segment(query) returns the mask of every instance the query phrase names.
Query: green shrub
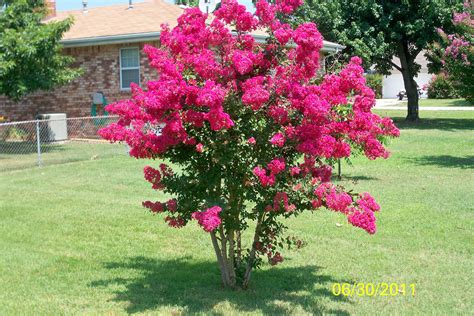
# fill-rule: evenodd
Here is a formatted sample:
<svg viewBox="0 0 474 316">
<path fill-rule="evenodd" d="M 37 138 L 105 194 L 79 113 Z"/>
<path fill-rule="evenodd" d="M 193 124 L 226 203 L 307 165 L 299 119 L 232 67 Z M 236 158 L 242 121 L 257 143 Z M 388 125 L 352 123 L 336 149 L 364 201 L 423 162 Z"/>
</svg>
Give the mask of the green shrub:
<svg viewBox="0 0 474 316">
<path fill-rule="evenodd" d="M 29 133 L 24 130 L 13 126 L 6 131 L 8 131 L 6 136 L 6 140 L 7 139 L 11 141 L 24 141 L 28 139 Z"/>
<path fill-rule="evenodd" d="M 433 99 L 453 99 L 459 97 L 453 85 L 453 84 L 445 74 L 439 74 L 434 76 L 433 76 L 429 83 L 427 88 L 428 98 Z"/>
<path fill-rule="evenodd" d="M 365 77 L 367 86 L 371 88 L 375 93 L 377 99 L 382 98 L 382 96 L 383 76 L 379 74 L 367 74 Z"/>
</svg>

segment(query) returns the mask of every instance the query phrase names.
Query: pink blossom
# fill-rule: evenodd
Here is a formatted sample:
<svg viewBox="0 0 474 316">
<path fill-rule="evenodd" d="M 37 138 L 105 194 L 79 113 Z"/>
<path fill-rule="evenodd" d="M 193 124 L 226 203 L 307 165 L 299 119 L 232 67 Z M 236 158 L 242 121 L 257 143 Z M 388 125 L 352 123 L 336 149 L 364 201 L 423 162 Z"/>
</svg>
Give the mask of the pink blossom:
<svg viewBox="0 0 474 316">
<path fill-rule="evenodd" d="M 146 208 L 147 208 L 153 213 L 160 213 L 164 211 L 164 208 L 163 203 L 159 202 L 145 201 L 141 204 Z"/>
<path fill-rule="evenodd" d="M 271 172 L 271 174 L 276 175 L 280 173 L 285 170 L 286 166 L 285 162 L 283 158 L 278 158 L 280 159 L 275 159 L 269 162 L 267 166 L 267 167 Z"/>
<path fill-rule="evenodd" d="M 247 143 L 251 145 L 255 145 L 256 143 L 256 141 L 254 137 L 250 137 L 247 141 Z"/>
<path fill-rule="evenodd" d="M 165 187 L 164 186 L 161 182 L 161 173 L 157 170 L 147 165 L 144 169 L 144 176 L 146 180 L 152 184 L 152 188 L 156 190 L 162 189 Z"/>
<path fill-rule="evenodd" d="M 206 106 L 212 109 L 221 108 L 226 94 L 226 91 L 222 87 L 211 80 L 208 80 L 198 94 L 196 101 L 197 105 Z"/>
<path fill-rule="evenodd" d="M 186 221 L 179 215 L 175 217 L 173 216 L 169 216 L 165 217 L 165 221 L 167 222 L 170 227 L 179 228 L 185 226 L 186 222 Z"/>
<path fill-rule="evenodd" d="M 166 205 L 167 209 L 171 212 L 176 212 L 177 208 L 177 203 L 176 199 L 171 199 L 167 201 Z"/>
<path fill-rule="evenodd" d="M 201 143 L 200 143 L 196 145 L 196 152 L 201 153 L 202 153 L 204 149 L 204 145 Z"/>
<path fill-rule="evenodd" d="M 269 258 L 270 264 L 273 266 L 278 264 L 282 262 L 283 262 L 284 259 L 283 258 L 279 252 L 276 252 L 275 255 Z"/>
<path fill-rule="evenodd" d="M 335 211 L 346 213 L 348 208 L 352 203 L 353 201 L 350 195 L 344 192 L 340 193 L 332 192 L 326 195 L 326 201 L 327 207 Z"/>
<path fill-rule="evenodd" d="M 359 227 L 365 230 L 370 234 L 374 234 L 376 231 L 376 219 L 373 213 L 374 212 L 360 212 L 359 210 L 355 210 L 352 214 L 348 216 L 348 221 L 354 226 Z"/>
<path fill-rule="evenodd" d="M 260 76 L 246 80 L 242 85 L 242 91 L 244 92 L 242 96 L 242 102 L 247 105 L 251 105 L 252 109 L 257 110 L 261 108 L 263 104 L 269 100 L 270 93 L 264 88 L 264 84 L 265 78 Z"/>
<path fill-rule="evenodd" d="M 270 143 L 278 147 L 283 147 L 285 143 L 285 138 L 283 134 L 281 133 L 276 133 L 275 136 L 274 134 L 270 140 Z"/>
<path fill-rule="evenodd" d="M 173 171 L 170 167 L 163 163 L 161 163 L 159 167 L 161 172 L 162 173 L 164 177 L 168 177 L 173 175 Z"/>
<path fill-rule="evenodd" d="M 264 187 L 273 186 L 275 183 L 276 179 L 274 174 L 267 175 L 267 171 L 264 169 L 260 167 L 255 167 L 253 170 L 254 175 L 258 177 L 259 180 L 261 185 Z"/>
<path fill-rule="evenodd" d="M 222 210 L 222 208 L 218 206 L 214 206 L 212 207 L 207 209 L 207 210 L 200 212 L 194 212 L 192 215 L 193 218 L 197 220 L 200 226 L 207 232 L 211 232 L 215 230 L 221 223 L 222 221 L 220 217 L 219 218 L 219 214 Z"/>
<path fill-rule="evenodd" d="M 211 130 L 218 131 L 222 129 L 228 129 L 235 125 L 234 124 L 234 123 L 228 114 L 224 112 L 220 109 L 214 109 L 216 110 L 211 110 L 208 114 L 207 112 L 206 118 L 209 122 L 211 126 Z"/>
<path fill-rule="evenodd" d="M 296 176 L 300 174 L 301 173 L 301 169 L 299 167 L 295 166 L 296 167 L 291 167 L 290 169 L 290 173 L 292 176 Z"/>
<path fill-rule="evenodd" d="M 376 212 L 380 210 L 380 207 L 375 200 L 369 193 L 365 192 L 361 194 L 360 195 L 360 199 L 356 201 L 362 210 Z"/>
<path fill-rule="evenodd" d="M 287 193 L 283 192 L 277 192 L 274 198 L 273 210 L 275 211 L 279 211 L 280 209 L 280 205 L 283 204 L 283 208 L 284 210 L 288 210 L 289 205 L 288 202 L 288 197 Z"/>
<path fill-rule="evenodd" d="M 256 6 L 256 10 L 255 14 L 263 25 L 270 25 L 275 19 L 276 8 L 272 5 L 271 5 L 265 0 L 258 0 L 255 6 Z"/>
<path fill-rule="evenodd" d="M 292 31 L 291 27 L 287 24 L 282 24 L 275 30 L 274 31 L 274 35 L 275 37 L 281 45 L 286 45 L 291 38 L 292 36 Z"/>
<path fill-rule="evenodd" d="M 255 59 L 255 55 L 251 52 L 247 51 L 236 50 L 233 55 L 232 60 L 237 71 L 242 75 L 246 74 L 252 71 L 253 67 L 253 60 Z"/>
</svg>

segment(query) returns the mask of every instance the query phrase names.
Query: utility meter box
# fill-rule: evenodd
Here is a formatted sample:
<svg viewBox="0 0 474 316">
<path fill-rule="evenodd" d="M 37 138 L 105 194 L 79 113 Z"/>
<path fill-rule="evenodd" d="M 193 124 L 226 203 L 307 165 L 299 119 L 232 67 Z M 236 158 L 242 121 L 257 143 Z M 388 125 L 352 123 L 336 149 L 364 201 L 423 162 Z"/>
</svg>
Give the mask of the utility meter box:
<svg viewBox="0 0 474 316">
<path fill-rule="evenodd" d="M 51 113 L 49 114 L 41 114 L 37 116 L 37 119 L 42 120 L 40 123 L 40 129 L 41 141 L 45 142 L 49 142 L 64 141 L 68 139 L 67 125 L 66 114 L 64 113 Z"/>
<path fill-rule="evenodd" d="M 92 98 L 93 104 L 97 105 L 102 104 L 104 104 L 104 94 L 100 92 L 97 92 L 92 94 Z"/>
</svg>

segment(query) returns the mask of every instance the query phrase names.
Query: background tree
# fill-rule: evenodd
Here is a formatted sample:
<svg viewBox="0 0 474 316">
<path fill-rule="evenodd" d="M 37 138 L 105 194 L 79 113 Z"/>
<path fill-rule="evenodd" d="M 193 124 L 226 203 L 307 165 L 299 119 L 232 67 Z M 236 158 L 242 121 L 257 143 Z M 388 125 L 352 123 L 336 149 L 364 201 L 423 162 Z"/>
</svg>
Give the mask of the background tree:
<svg viewBox="0 0 474 316">
<path fill-rule="evenodd" d="M 175 4 L 180 5 L 185 5 L 190 7 L 194 7 L 198 6 L 199 2 L 199 0 L 176 0 L 175 3 Z"/>
<path fill-rule="evenodd" d="M 71 26 L 73 22 L 70 18 L 63 21 L 44 23 L 42 22 L 48 12 L 43 1 L 27 0 L 4 0 L 3 9 L 0 13 L 0 93 L 12 99 L 17 100 L 29 93 L 39 90 L 47 90 L 70 81 L 80 74 L 80 70 L 68 67 L 74 61 L 72 57 L 63 55 L 61 51 L 62 47 L 59 42 L 65 33 Z"/>
<path fill-rule="evenodd" d="M 322 25 L 322 34 L 327 38 L 347 46 L 345 53 L 349 55 L 358 55 L 364 60 L 366 68 L 374 66 L 377 71 L 383 74 L 389 74 L 393 67 L 402 73 L 405 88 L 408 99 L 408 109 L 407 120 L 419 120 L 417 84 L 414 79 L 419 72 L 421 67 L 415 60 L 418 55 L 428 48 L 430 44 L 439 39 L 436 29 L 441 28 L 448 31 L 453 29 L 452 15 L 454 10 L 463 3 L 459 0 L 400 0 L 394 1 L 372 0 L 310 0 L 298 12 L 299 20 L 309 20 Z M 399 62 L 394 62 L 394 57 L 398 58 Z"/>
<path fill-rule="evenodd" d="M 465 1 L 463 11 L 454 13 L 453 18 L 453 22 L 455 26 L 454 33 L 450 34 L 441 29 L 437 29 L 441 39 L 432 45 L 429 52 L 429 57 L 432 62 L 430 65 L 430 71 L 436 73 L 441 73 L 437 78 L 444 78 L 446 83 L 452 87 L 456 95 L 465 98 L 474 103 L 474 21 L 473 17 L 474 7 L 473 3 Z M 429 85 L 434 90 L 433 84 L 435 81 Z"/>
</svg>

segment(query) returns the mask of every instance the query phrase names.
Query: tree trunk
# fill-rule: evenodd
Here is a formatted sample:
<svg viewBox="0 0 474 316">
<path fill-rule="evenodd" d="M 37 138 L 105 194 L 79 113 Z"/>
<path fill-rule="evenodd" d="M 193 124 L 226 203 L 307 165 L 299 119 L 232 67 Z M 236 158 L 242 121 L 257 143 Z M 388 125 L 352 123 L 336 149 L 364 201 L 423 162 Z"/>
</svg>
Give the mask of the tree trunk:
<svg viewBox="0 0 474 316">
<path fill-rule="evenodd" d="M 252 243 L 252 247 L 249 256 L 245 273 L 244 272 L 244 277 L 243 281 L 242 286 L 244 289 L 249 287 L 248 286 L 250 281 L 251 273 L 253 269 L 256 255 L 256 248 L 260 233 L 260 227 L 263 220 L 264 214 L 262 214 L 257 221 L 256 227 L 255 229 L 254 238 Z"/>
<path fill-rule="evenodd" d="M 400 42 L 399 45 L 398 50 L 401 66 L 401 72 L 403 77 L 405 89 L 407 95 L 408 101 L 407 108 L 408 112 L 407 115 L 406 120 L 411 121 L 415 121 L 419 120 L 419 105 L 418 103 L 419 99 L 417 83 L 414 79 L 415 76 L 413 64 L 416 56 L 411 56 L 409 52 L 408 45 L 406 42 Z"/>
<path fill-rule="evenodd" d="M 405 120 L 411 121 L 415 121 L 419 120 L 419 101 L 418 88 L 413 76 L 409 71 L 403 70 L 402 73 L 404 79 L 404 83 L 407 96 L 408 100 L 407 108 L 408 112 Z"/>
<path fill-rule="evenodd" d="M 211 235 L 211 239 L 213 244 L 221 274 L 221 278 L 222 284 L 225 287 L 230 287 L 231 285 L 230 277 L 227 265 L 222 255 L 221 249 L 219 247 L 218 241 L 215 232 L 211 232 L 210 235 Z"/>
</svg>

